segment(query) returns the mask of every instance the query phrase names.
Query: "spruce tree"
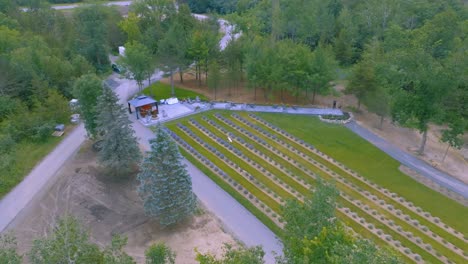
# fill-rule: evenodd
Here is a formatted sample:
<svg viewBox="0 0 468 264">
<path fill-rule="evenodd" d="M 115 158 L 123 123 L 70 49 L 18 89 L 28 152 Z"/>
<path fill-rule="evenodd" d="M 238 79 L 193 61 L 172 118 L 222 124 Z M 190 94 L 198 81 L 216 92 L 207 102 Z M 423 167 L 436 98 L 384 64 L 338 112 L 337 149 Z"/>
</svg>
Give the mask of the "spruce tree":
<svg viewBox="0 0 468 264">
<path fill-rule="evenodd" d="M 150 141 L 152 150 L 148 152 L 140 167 L 141 171 L 138 175 L 138 179 L 140 183 L 138 190 L 139 194 L 143 201 L 146 214 L 158 218 L 161 225 L 166 226 L 174 224 L 184 219 L 192 214 L 195 208 L 195 199 L 192 190 L 192 182 L 184 164 L 182 162 L 182 156 L 179 151 L 177 146 L 168 133 L 159 124 L 155 131 L 155 138 Z"/>
<path fill-rule="evenodd" d="M 117 174 L 120 176 L 130 173 L 134 164 L 140 162 L 141 154 L 138 145 L 137 139 L 135 136 L 125 108 L 118 103 L 118 98 L 114 92 L 108 87 L 104 87 L 102 95 L 99 98 L 97 108 L 99 113 L 97 120 L 99 134 L 102 138 L 102 149 L 99 153 L 98 157 L 101 164 L 112 172 Z"/>
</svg>

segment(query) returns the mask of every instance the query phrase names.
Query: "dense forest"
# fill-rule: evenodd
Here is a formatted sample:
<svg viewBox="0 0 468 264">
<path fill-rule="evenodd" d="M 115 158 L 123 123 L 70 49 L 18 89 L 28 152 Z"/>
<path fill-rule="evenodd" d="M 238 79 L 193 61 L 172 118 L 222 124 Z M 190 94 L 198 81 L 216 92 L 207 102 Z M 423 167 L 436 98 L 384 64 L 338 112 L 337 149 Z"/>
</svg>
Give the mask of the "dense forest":
<svg viewBox="0 0 468 264">
<path fill-rule="evenodd" d="M 70 116 L 68 102 L 73 96 L 72 90 L 75 79 L 86 73 L 100 74 L 109 71 L 109 62 L 108 55 L 111 47 L 116 47 L 124 42 L 124 36 L 116 24 L 122 19 L 117 9 L 101 6 L 80 8 L 69 14 L 62 13 L 41 5 L 27 12 L 21 11 L 14 1 L 2 0 L 0 4 L 0 80 L 0 171 L 2 171 L 0 181 L 0 197 L 12 187 L 27 173 L 22 166 L 45 148 L 52 144 L 51 135 L 54 126 L 59 123 L 68 123 Z"/>
<path fill-rule="evenodd" d="M 423 133 L 423 141 L 418 152 L 423 153 L 429 123 L 447 124 L 448 128 L 444 131 L 442 140 L 454 147 L 460 147 L 462 141 L 460 137 L 468 127 L 468 92 L 467 85 L 468 67 L 466 58 L 468 43 L 468 15 L 466 6 L 461 0 L 430 0 L 416 1 L 394 0 L 367 0 L 363 1 L 323 0 L 299 1 L 295 0 L 221 1 L 214 0 L 198 1 L 188 1 L 189 6 L 196 12 L 217 12 L 223 14 L 243 33 L 238 43 L 233 42 L 222 57 L 223 66 L 235 80 L 240 73 L 245 73 L 251 87 L 264 89 L 267 95 L 277 91 L 299 97 L 312 97 L 310 101 L 313 105 L 315 94 L 330 94 L 332 81 L 343 77 L 342 71 L 349 73 L 343 75 L 347 82 L 346 93 L 354 94 L 358 100 L 357 111 L 363 103 L 371 111 L 384 118 L 389 117 L 398 124 L 416 129 Z M 219 62 L 210 68 L 216 73 Z"/>
</svg>

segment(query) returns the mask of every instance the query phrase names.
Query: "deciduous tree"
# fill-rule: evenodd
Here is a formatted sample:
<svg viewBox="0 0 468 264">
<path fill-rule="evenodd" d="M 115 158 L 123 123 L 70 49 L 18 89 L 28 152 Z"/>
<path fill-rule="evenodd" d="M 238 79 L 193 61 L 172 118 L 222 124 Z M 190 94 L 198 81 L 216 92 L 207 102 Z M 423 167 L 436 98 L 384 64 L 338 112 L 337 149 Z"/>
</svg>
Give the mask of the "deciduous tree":
<svg viewBox="0 0 468 264">
<path fill-rule="evenodd" d="M 82 227 L 74 217 L 67 216 L 58 220 L 57 224 L 53 228 L 49 236 L 37 239 L 33 241 L 32 249 L 29 254 L 31 263 L 36 264 L 65 263 L 102 263 L 103 256 L 98 246 L 90 242 L 88 232 L 82 228 Z"/>
<path fill-rule="evenodd" d="M 149 247 L 145 252 L 146 262 L 146 264 L 174 264 L 176 255 L 175 254 L 168 246 L 163 243 L 157 243 L 159 244 L 154 244 Z"/>
<path fill-rule="evenodd" d="M 143 87 L 143 81 L 149 76 L 151 76 L 155 69 L 155 65 L 153 57 L 149 49 L 141 43 L 134 41 L 126 44 L 125 56 L 121 57 L 119 60 L 122 65 L 126 67 L 127 71 L 127 76 L 133 79 L 137 82 L 140 92 Z"/>
<path fill-rule="evenodd" d="M 104 250 L 103 255 L 103 263 L 108 264 L 134 264 L 136 263 L 123 249 L 127 243 L 127 237 L 124 237 L 117 234 L 118 235 L 113 235 L 111 243 L 111 245 Z"/>
<path fill-rule="evenodd" d="M 90 137 L 95 137 L 97 132 L 97 118 L 98 114 L 97 107 L 98 98 L 102 95 L 102 81 L 94 74 L 86 74 L 77 79 L 74 83 L 73 88 L 73 95 L 78 99 L 80 106 L 80 110 L 87 132 Z"/>
<path fill-rule="evenodd" d="M 263 259 L 265 254 L 262 248 L 259 246 L 247 248 L 242 247 L 236 248 L 229 244 L 224 244 L 224 250 L 222 258 L 217 258 L 209 253 L 205 254 L 201 254 L 200 252 L 197 252 L 196 260 L 201 264 L 254 264 L 261 264 L 265 263 Z"/>
<path fill-rule="evenodd" d="M 399 259 L 385 249 L 378 249 L 371 242 L 357 238 L 348 232 L 344 226 L 336 217 L 335 211 L 337 203 L 338 193 L 337 189 L 333 186 L 322 181 L 318 181 L 315 191 L 310 198 L 307 198 L 302 205 L 296 200 L 289 200 L 283 208 L 283 217 L 286 222 L 284 230 L 283 249 L 284 257 L 280 259 L 279 264 L 328 263 L 351 263 L 355 264 L 364 263 L 391 263 L 393 264 L 402 263 Z"/>
</svg>

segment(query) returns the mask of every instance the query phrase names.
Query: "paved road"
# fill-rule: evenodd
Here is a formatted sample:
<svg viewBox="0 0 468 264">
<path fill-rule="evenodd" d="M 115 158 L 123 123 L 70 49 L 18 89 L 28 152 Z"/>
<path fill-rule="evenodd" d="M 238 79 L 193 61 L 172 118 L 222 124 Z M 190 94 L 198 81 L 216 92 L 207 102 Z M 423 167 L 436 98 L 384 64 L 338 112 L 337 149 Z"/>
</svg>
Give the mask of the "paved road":
<svg viewBox="0 0 468 264">
<path fill-rule="evenodd" d="M 4 230 L 8 225 L 16 216 L 48 182 L 68 159 L 77 151 L 80 145 L 84 142 L 86 133 L 83 123 L 76 128 L 50 153 L 34 168 L 28 176 L 0 201 L 0 232 Z"/>
<path fill-rule="evenodd" d="M 186 160 L 184 161 L 192 178 L 193 190 L 201 202 L 222 221 L 226 229 L 232 233 L 238 239 L 249 246 L 261 245 L 265 251 L 265 259 L 266 263 L 274 263 L 274 251 L 278 254 L 282 254 L 282 245 L 273 232 L 269 229 L 252 214 L 196 167 Z M 148 128 L 144 126 L 132 116 L 133 127 L 139 140 L 140 144 L 144 146 L 146 150 L 150 150 L 149 139 L 154 137 L 153 132 Z"/>
<path fill-rule="evenodd" d="M 387 141 L 359 125 L 353 121 L 345 125 L 351 130 L 391 156 L 406 166 L 418 172 L 422 175 L 432 180 L 442 186 L 467 198 L 468 198 L 468 185 L 436 169 L 425 162 L 402 150 L 391 144 Z"/>
</svg>

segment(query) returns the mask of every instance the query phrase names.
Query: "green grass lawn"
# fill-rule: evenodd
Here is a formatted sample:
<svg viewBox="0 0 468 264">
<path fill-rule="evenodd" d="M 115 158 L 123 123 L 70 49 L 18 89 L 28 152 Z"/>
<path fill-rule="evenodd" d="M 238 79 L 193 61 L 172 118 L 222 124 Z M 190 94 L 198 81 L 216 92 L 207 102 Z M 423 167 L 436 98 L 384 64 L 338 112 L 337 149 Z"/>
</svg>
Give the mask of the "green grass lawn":
<svg viewBox="0 0 468 264">
<path fill-rule="evenodd" d="M 466 225 L 466 219 L 468 219 L 468 209 L 462 205 L 427 187 L 417 182 L 410 177 L 399 171 L 400 163 L 389 156 L 382 151 L 343 126 L 324 123 L 317 118 L 308 116 L 291 115 L 281 114 L 258 113 L 258 116 L 271 123 L 283 129 L 293 135 L 313 145 L 318 149 L 349 167 L 375 183 L 396 193 L 435 216 L 464 234 L 468 234 L 468 225 Z"/>
<path fill-rule="evenodd" d="M 0 199 L 4 196 L 23 180 L 24 177 L 33 169 L 35 165 L 39 162 L 50 152 L 55 148 L 57 144 L 61 141 L 62 137 L 50 137 L 47 141 L 42 143 L 24 142 L 18 144 L 15 149 L 14 156 L 12 160 L 17 161 L 10 165 L 10 170 L 6 170 L 0 171 Z"/>
<path fill-rule="evenodd" d="M 156 82 L 151 85 L 143 90 L 143 94 L 148 95 L 152 97 L 157 100 L 166 99 L 172 97 L 171 92 L 171 88 L 170 84 L 168 84 L 160 82 Z M 179 99 L 183 99 L 190 98 L 193 100 L 198 96 L 201 100 L 208 100 L 204 95 L 197 93 L 193 91 L 188 90 L 178 87 L 174 88 L 175 92 L 175 96 Z"/>
<path fill-rule="evenodd" d="M 464 258 L 437 242 L 417 228 L 393 215 L 362 194 L 359 188 L 370 191 L 374 194 L 378 192 L 364 184 L 353 187 L 345 185 L 332 177 L 332 171 L 349 181 L 351 177 L 344 171 L 310 151 L 283 136 L 276 135 L 281 142 L 277 142 L 255 130 L 251 125 L 256 125 L 268 131 L 271 130 L 250 118 L 246 112 L 235 112 L 252 124 L 245 124 L 231 116 L 233 111 L 212 111 L 184 118 L 168 123 L 168 127 L 175 132 L 206 157 L 216 164 L 231 177 L 277 213 L 279 205 L 268 197 L 265 192 L 257 188 L 209 151 L 205 149 L 189 136 L 176 127 L 176 123 L 182 123 L 191 129 L 196 135 L 216 148 L 226 157 L 251 174 L 267 188 L 269 192 L 286 199 L 290 195 L 280 188 L 278 182 L 266 177 L 268 171 L 294 190 L 305 195 L 308 190 L 292 178 L 301 178 L 314 186 L 313 173 L 328 180 L 335 181 L 340 191 L 351 196 L 351 200 L 357 199 L 378 212 L 377 216 L 371 216 L 370 212 L 366 213 L 343 197 L 340 200 L 343 205 L 350 208 L 366 219 L 368 223 L 380 228 L 386 233 L 397 239 L 414 252 L 419 254 L 426 261 L 439 264 L 441 261 L 421 247 L 402 236 L 379 220 L 380 215 L 403 227 L 403 231 L 409 231 L 431 245 L 434 250 L 456 262 L 463 262 Z M 284 129 L 291 134 L 312 144 L 318 149 L 378 184 L 397 194 L 441 219 L 445 223 L 466 234 L 463 224 L 467 211 L 463 206 L 429 189 L 424 187 L 399 171 L 397 162 L 369 143 L 342 126 L 325 124 L 313 117 L 278 114 L 264 114 L 257 114 L 268 122 Z M 228 131 L 248 142 L 265 155 L 291 171 L 295 176 L 280 171 L 277 167 L 270 165 L 259 155 L 240 144 L 234 141 L 233 146 L 242 151 L 248 159 L 264 167 L 261 171 L 243 161 L 214 140 L 215 136 L 225 139 Z M 412 218 L 427 226 L 431 230 L 466 252 L 467 246 L 465 242 L 430 223 L 421 216 L 410 212 L 397 202 L 386 200 L 387 204 L 401 210 Z M 214 113 L 220 113 L 225 118 L 230 120 L 235 124 L 265 141 L 265 146 L 215 117 Z M 342 216 L 344 221 L 363 236 L 375 238 L 351 218 Z M 204 133 L 189 122 L 189 118 L 193 118 L 215 135 L 210 136 Z M 219 130 L 201 117 L 206 116 L 224 129 Z M 434 206 L 431 199 L 442 199 L 445 205 Z M 419 192 L 419 196 L 410 195 L 411 186 Z M 295 153 L 287 145 L 305 154 L 307 158 Z M 218 183 L 224 181 L 215 175 L 209 175 Z M 236 190 L 229 190 L 222 186 L 227 191 L 237 198 Z M 256 207 L 248 202 L 249 211 Z M 257 215 L 262 221 L 266 220 L 264 215 Z M 331 170 L 325 171 L 318 168 L 323 166 Z M 315 159 L 319 164 L 311 162 L 310 158 Z M 297 164 L 301 164 L 301 169 L 297 168 Z M 389 180 L 385 177 L 398 178 Z M 267 225 L 271 228 L 271 220 Z M 378 243 L 386 242 L 379 239 Z"/>
</svg>

